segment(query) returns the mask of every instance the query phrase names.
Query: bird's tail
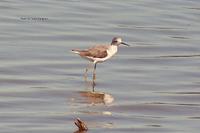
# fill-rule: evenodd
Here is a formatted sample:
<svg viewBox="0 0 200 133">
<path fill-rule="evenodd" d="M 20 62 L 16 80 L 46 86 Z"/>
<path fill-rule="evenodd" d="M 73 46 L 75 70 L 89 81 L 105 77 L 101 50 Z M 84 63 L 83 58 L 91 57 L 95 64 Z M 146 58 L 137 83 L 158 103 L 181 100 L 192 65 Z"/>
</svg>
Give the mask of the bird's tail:
<svg viewBox="0 0 200 133">
<path fill-rule="evenodd" d="M 74 53 L 79 54 L 80 52 L 80 50 L 74 49 L 70 50 Z"/>
</svg>

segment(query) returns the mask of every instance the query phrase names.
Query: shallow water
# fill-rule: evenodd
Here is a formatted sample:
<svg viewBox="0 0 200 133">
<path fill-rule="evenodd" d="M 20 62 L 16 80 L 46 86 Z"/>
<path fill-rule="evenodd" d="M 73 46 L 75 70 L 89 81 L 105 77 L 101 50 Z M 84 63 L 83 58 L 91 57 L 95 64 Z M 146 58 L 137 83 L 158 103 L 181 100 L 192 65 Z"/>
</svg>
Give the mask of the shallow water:
<svg viewBox="0 0 200 133">
<path fill-rule="evenodd" d="M 87 122 L 90 132 L 100 133 L 105 132 L 113 133 L 144 132 L 161 132 L 175 132 L 179 133 L 198 132 L 200 120 L 200 47 L 199 43 L 200 27 L 200 2 L 197 0 L 166 0 L 162 1 L 148 0 L 133 1 L 131 0 L 123 1 L 116 0 L 109 1 L 49 0 L 0 0 L 0 7 L 0 107 L 0 132 L 5 133 L 25 133 L 29 132 L 36 133 L 60 133 L 75 132 L 77 128 L 75 127 L 73 122 L 76 116 Z M 116 56 L 110 60 L 97 66 L 97 78 L 95 90 L 107 95 L 104 97 L 96 98 L 86 95 L 84 91 L 88 91 L 92 89 L 90 81 L 91 79 L 91 70 L 87 82 L 85 82 L 83 76 L 84 70 L 88 62 L 82 59 L 70 52 L 71 48 L 86 48 L 97 43 L 110 43 L 113 36 L 120 36 L 128 43 L 133 45 L 129 48 L 121 46 Z"/>
</svg>

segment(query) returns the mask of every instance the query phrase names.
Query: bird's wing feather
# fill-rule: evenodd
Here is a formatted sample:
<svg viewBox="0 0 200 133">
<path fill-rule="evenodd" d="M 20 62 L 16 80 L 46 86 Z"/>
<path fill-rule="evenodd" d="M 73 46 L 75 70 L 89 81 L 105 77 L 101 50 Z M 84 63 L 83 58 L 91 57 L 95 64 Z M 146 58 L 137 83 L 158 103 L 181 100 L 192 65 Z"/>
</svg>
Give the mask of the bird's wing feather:
<svg viewBox="0 0 200 133">
<path fill-rule="evenodd" d="M 83 57 L 86 56 L 96 58 L 103 58 L 107 56 L 107 52 L 108 46 L 106 45 L 99 45 L 92 47 L 86 50 L 72 50 L 76 52 L 81 56 Z"/>
<path fill-rule="evenodd" d="M 99 46 L 95 46 L 89 49 L 88 50 L 89 55 L 88 56 L 96 58 L 105 58 L 107 55 L 107 50 L 108 46 L 104 45 L 97 45 Z"/>
</svg>

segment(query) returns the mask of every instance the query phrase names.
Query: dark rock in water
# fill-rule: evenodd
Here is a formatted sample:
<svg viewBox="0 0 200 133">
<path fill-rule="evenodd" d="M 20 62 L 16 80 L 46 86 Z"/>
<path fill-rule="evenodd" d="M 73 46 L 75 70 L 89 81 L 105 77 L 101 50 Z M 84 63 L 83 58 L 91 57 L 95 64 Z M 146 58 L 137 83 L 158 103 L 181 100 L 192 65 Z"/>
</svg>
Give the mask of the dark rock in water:
<svg viewBox="0 0 200 133">
<path fill-rule="evenodd" d="M 81 120 L 79 119 L 81 118 L 77 118 L 74 122 L 77 127 L 78 127 L 78 131 L 74 132 L 77 133 L 85 133 L 82 131 L 87 131 L 88 129 L 88 128 L 85 122 Z"/>
</svg>

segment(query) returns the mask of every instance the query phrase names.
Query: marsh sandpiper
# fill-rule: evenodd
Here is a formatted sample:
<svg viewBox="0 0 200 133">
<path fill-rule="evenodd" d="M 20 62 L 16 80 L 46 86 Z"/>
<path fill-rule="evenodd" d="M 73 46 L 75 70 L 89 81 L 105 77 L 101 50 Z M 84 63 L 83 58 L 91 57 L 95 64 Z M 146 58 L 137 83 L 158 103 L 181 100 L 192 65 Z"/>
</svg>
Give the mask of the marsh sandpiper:
<svg viewBox="0 0 200 133">
<path fill-rule="evenodd" d="M 111 44 L 105 45 L 97 45 L 85 50 L 74 49 L 71 51 L 90 61 L 93 62 L 94 66 L 93 73 L 93 82 L 96 78 L 96 73 L 95 75 L 97 63 L 100 63 L 105 61 L 109 59 L 114 55 L 116 54 L 118 50 L 118 46 L 121 44 L 128 46 L 131 46 L 128 44 L 123 42 L 122 39 L 123 38 L 118 37 L 114 37 L 112 40 Z M 85 73 L 86 76 L 87 74 L 88 68 L 87 66 Z"/>
</svg>

